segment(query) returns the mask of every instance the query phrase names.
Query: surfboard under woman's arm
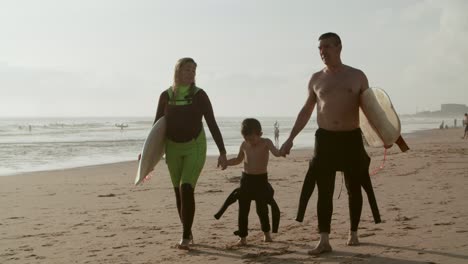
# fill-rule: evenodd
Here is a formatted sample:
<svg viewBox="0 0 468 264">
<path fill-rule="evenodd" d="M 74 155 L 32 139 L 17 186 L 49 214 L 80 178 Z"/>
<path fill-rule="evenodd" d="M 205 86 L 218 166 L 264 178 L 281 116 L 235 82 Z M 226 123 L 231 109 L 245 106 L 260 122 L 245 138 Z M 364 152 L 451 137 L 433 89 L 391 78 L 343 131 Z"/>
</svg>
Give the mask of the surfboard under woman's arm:
<svg viewBox="0 0 468 264">
<path fill-rule="evenodd" d="M 166 91 L 165 91 L 160 94 L 160 95 L 158 103 L 157 110 L 154 122 L 153 121 L 153 125 L 163 116 L 165 115 L 165 107 L 167 103 L 168 99 L 168 96 Z"/>
</svg>

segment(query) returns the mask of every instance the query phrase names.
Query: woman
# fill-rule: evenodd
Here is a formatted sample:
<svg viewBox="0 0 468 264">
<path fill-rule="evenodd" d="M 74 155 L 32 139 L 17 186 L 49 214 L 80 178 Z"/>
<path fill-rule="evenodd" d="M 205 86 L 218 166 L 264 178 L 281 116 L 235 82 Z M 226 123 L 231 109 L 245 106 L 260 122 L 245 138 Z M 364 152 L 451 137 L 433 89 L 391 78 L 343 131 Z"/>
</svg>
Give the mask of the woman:
<svg viewBox="0 0 468 264">
<path fill-rule="evenodd" d="M 177 247 L 188 250 L 192 235 L 191 231 L 195 210 L 194 189 L 205 162 L 207 147 L 205 133 L 203 128 L 202 117 L 204 117 L 213 138 L 219 150 L 218 167 L 226 169 L 226 152 L 221 134 L 215 119 L 210 101 L 206 93 L 195 85 L 195 79 L 197 63 L 191 58 L 183 58 L 176 62 L 173 85 L 160 95 L 155 122 L 164 115 L 167 123 L 166 142 L 166 161 L 174 188 L 179 216 L 183 226 L 183 236 Z"/>
</svg>

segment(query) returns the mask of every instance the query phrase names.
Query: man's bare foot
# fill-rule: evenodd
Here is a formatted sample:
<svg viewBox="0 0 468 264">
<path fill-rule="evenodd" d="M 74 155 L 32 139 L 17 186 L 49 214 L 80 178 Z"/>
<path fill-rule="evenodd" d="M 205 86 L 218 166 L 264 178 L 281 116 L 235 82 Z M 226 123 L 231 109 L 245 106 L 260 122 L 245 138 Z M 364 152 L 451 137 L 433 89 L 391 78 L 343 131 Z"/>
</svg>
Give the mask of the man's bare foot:
<svg viewBox="0 0 468 264">
<path fill-rule="evenodd" d="M 318 255 L 324 253 L 333 251 L 331 246 L 328 242 L 326 243 L 320 241 L 314 249 L 308 251 L 308 254 L 311 255 Z"/>
<path fill-rule="evenodd" d="M 187 250 L 191 249 L 189 247 L 189 245 L 191 240 L 189 239 L 181 239 L 181 240 L 177 246 L 178 249 Z"/>
<path fill-rule="evenodd" d="M 235 245 L 238 246 L 246 246 L 247 244 L 247 242 L 246 237 L 241 237 Z"/>
<path fill-rule="evenodd" d="M 263 241 L 266 242 L 273 242 L 273 241 L 271 237 L 271 233 L 269 232 L 264 232 L 264 237 Z"/>
<path fill-rule="evenodd" d="M 346 244 L 349 246 L 356 246 L 360 244 L 358 238 L 358 236 L 357 231 L 350 231 L 349 233 L 348 240 Z"/>
</svg>

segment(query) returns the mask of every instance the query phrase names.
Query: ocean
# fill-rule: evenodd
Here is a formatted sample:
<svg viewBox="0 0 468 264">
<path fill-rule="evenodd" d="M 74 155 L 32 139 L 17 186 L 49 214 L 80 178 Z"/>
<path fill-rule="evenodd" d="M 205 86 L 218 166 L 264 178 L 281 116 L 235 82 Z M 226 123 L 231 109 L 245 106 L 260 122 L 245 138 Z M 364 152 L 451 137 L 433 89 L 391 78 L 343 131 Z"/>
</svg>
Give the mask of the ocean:
<svg viewBox="0 0 468 264">
<path fill-rule="evenodd" d="M 19 173 L 69 168 L 126 161 L 135 160 L 140 152 L 144 141 L 152 125 L 153 117 L 107 117 L 91 118 L 87 117 L 79 118 L 0 118 L 0 176 L 14 175 Z M 238 151 L 242 138 L 240 134 L 240 124 L 244 117 L 222 117 L 216 119 L 222 133 L 228 154 L 235 155 Z M 273 139 L 274 123 L 278 121 L 280 128 L 280 144 L 286 139 L 297 117 L 262 117 L 258 118 L 262 124 L 264 136 Z M 442 118 L 424 118 L 402 117 L 402 133 L 408 133 L 420 130 L 438 128 Z M 308 124 L 295 140 L 294 148 L 313 147 L 314 133 L 317 128 L 315 120 L 311 119 Z M 218 151 L 206 125 L 204 125 L 208 142 L 208 155 L 217 155 Z M 447 119 L 445 123 L 453 127 L 453 120 Z M 119 127 L 122 123 L 124 127 Z"/>
</svg>

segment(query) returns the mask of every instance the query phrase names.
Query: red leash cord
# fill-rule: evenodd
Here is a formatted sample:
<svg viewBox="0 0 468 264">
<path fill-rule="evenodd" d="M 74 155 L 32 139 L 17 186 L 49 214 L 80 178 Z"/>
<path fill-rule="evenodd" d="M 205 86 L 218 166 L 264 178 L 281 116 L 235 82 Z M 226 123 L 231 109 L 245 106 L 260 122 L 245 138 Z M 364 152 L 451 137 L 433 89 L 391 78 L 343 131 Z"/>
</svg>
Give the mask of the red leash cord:
<svg viewBox="0 0 468 264">
<path fill-rule="evenodd" d="M 380 170 L 384 168 L 385 163 L 387 155 L 387 150 L 385 147 L 384 154 L 384 158 L 381 165 L 377 168 L 373 170 L 370 174 L 370 176 L 373 176 L 377 174 Z"/>
</svg>

